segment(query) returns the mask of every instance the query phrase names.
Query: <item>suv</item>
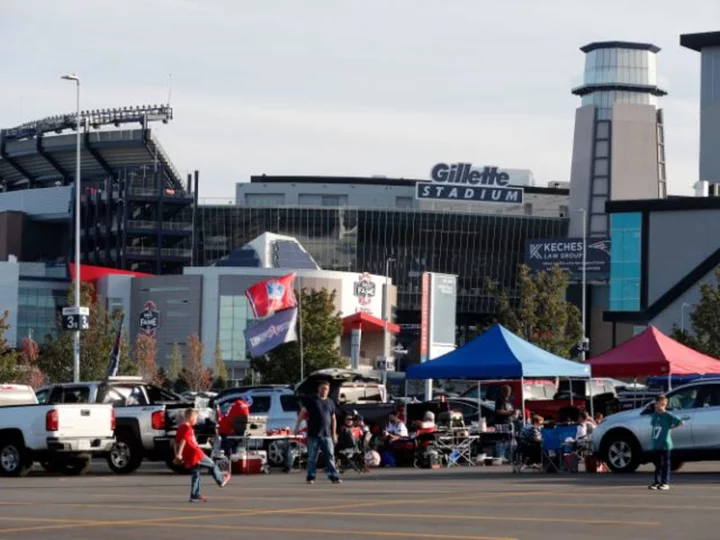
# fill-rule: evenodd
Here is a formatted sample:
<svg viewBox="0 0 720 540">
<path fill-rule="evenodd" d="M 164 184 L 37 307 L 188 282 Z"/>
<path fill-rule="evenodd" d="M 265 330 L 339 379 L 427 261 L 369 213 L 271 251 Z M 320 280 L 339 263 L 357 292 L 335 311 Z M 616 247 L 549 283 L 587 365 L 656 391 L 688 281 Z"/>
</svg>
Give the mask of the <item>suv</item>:
<svg viewBox="0 0 720 540">
<path fill-rule="evenodd" d="M 668 409 L 683 420 L 684 425 L 673 431 L 674 451 L 673 470 L 679 469 L 684 461 L 717 460 L 720 455 L 720 379 L 706 379 L 679 388 L 666 394 L 668 398 Z M 642 464 L 650 461 L 651 443 L 651 431 L 650 416 L 655 408 L 652 402 L 642 408 L 618 413 L 608 417 L 592 432 L 593 450 L 606 462 L 610 469 L 616 472 L 633 472 Z"/>
</svg>

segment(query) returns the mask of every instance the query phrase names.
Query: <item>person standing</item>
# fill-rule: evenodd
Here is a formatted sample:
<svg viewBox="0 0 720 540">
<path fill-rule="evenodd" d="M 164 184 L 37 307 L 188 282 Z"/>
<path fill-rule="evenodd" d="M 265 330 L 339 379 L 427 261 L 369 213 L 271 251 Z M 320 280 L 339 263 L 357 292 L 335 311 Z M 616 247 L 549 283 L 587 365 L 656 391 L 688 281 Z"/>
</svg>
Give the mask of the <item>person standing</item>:
<svg viewBox="0 0 720 540">
<path fill-rule="evenodd" d="M 200 473 L 202 467 L 210 470 L 219 487 L 224 487 L 230 480 L 230 472 L 223 473 L 198 445 L 194 432 L 194 428 L 198 418 L 198 410 L 190 407 L 184 414 L 185 422 L 178 428 L 175 439 L 175 464 L 182 464 L 191 471 L 191 489 L 189 502 L 193 503 L 206 502 L 206 498 L 201 493 Z"/>
<path fill-rule="evenodd" d="M 506 426 L 506 432 L 512 429 L 512 420 L 515 415 L 515 411 L 511 401 L 512 389 L 508 384 L 501 387 L 500 394 L 495 402 L 495 426 Z M 507 452 L 509 445 L 507 440 L 499 440 L 496 444 L 496 457 L 507 459 Z"/>
<path fill-rule="evenodd" d="M 298 434 L 301 421 L 305 419 L 307 423 L 307 446 L 308 456 L 307 475 L 306 479 L 308 484 L 315 483 L 318 451 L 322 451 L 326 464 L 326 472 L 328 477 L 333 484 L 341 483 L 334 459 L 334 446 L 337 442 L 337 428 L 336 407 L 334 401 L 329 396 L 330 384 L 324 381 L 319 384 L 317 396 L 307 399 L 296 420 L 295 434 Z"/>
<path fill-rule="evenodd" d="M 652 439 L 654 454 L 655 473 L 654 478 L 655 481 L 648 488 L 651 490 L 668 490 L 671 465 L 671 452 L 673 447 L 673 443 L 671 435 L 671 430 L 684 425 L 681 419 L 666 410 L 668 401 L 667 396 L 661 395 L 656 397 L 655 402 L 655 410 L 651 417 Z"/>
</svg>

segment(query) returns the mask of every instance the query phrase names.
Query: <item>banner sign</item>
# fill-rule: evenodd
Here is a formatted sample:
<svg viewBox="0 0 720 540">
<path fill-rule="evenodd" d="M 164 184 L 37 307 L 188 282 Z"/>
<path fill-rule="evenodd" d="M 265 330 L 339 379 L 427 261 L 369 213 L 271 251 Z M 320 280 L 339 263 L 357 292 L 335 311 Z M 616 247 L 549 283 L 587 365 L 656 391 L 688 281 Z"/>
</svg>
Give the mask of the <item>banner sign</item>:
<svg viewBox="0 0 720 540">
<path fill-rule="evenodd" d="M 298 308 L 293 308 L 278 313 L 272 316 L 258 322 L 244 331 L 248 351 L 252 357 L 258 357 L 268 353 L 279 345 L 297 340 L 297 322 Z"/>
<path fill-rule="evenodd" d="M 523 187 L 509 186 L 510 176 L 507 172 L 500 171 L 497 167 L 486 167 L 482 169 L 473 167 L 471 163 L 461 163 L 453 164 L 439 163 L 432 168 L 430 181 L 416 182 L 416 199 L 441 200 L 464 202 L 479 202 L 513 204 L 523 204 L 524 191 Z"/>
<path fill-rule="evenodd" d="M 268 280 L 260 282 L 248 288 L 245 294 L 255 317 L 260 318 L 282 310 L 296 306 L 297 304 L 294 294 L 294 289 L 295 273 L 277 278 L 272 278 Z"/>
<path fill-rule="evenodd" d="M 428 360 L 429 346 L 429 317 L 430 274 L 425 271 L 422 275 L 421 304 L 420 344 L 420 361 L 424 362 Z"/>
<path fill-rule="evenodd" d="M 557 239 L 527 240 L 525 248 L 525 263 L 533 270 L 549 270 L 555 265 L 571 273 L 571 279 L 578 280 L 582 278 L 583 238 Z M 586 269 L 587 279 L 604 280 L 608 279 L 610 268 L 610 253 L 611 239 L 603 237 L 604 238 L 588 238 L 586 254 Z"/>
</svg>

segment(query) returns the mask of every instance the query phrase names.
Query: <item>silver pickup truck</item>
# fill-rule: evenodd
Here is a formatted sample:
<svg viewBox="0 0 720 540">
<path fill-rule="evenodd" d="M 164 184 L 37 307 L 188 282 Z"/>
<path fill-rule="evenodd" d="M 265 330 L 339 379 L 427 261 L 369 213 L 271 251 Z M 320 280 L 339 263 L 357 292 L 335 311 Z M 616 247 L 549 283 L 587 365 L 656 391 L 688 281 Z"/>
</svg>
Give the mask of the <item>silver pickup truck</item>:
<svg viewBox="0 0 720 540">
<path fill-rule="evenodd" d="M 72 403 L 101 403 L 113 405 L 116 418 L 115 443 L 107 456 L 108 465 L 116 474 L 128 474 L 134 472 L 145 458 L 152 461 L 165 461 L 170 469 L 177 470 L 172 463 L 173 453 L 172 446 L 177 428 L 183 421 L 184 410 L 195 405 L 172 392 L 157 386 L 145 383 L 141 377 L 113 377 L 103 381 L 59 384 L 40 389 L 37 393 L 39 402 L 49 404 Z M 195 428 L 198 444 L 209 446 L 209 439 L 214 437 L 216 431 L 215 414 L 211 408 L 201 408 L 198 423 Z"/>
</svg>

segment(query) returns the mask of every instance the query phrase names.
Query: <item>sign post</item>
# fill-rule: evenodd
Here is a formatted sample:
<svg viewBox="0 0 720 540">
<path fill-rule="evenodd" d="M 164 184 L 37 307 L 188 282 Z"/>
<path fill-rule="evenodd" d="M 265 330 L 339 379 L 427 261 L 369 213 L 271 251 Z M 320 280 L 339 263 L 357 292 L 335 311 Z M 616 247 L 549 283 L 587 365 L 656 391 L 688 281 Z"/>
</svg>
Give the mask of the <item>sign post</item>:
<svg viewBox="0 0 720 540">
<path fill-rule="evenodd" d="M 64 330 L 71 331 L 85 331 L 90 328 L 89 319 L 90 311 L 88 307 L 81 307 L 71 306 L 62 308 L 62 326 Z"/>
</svg>

